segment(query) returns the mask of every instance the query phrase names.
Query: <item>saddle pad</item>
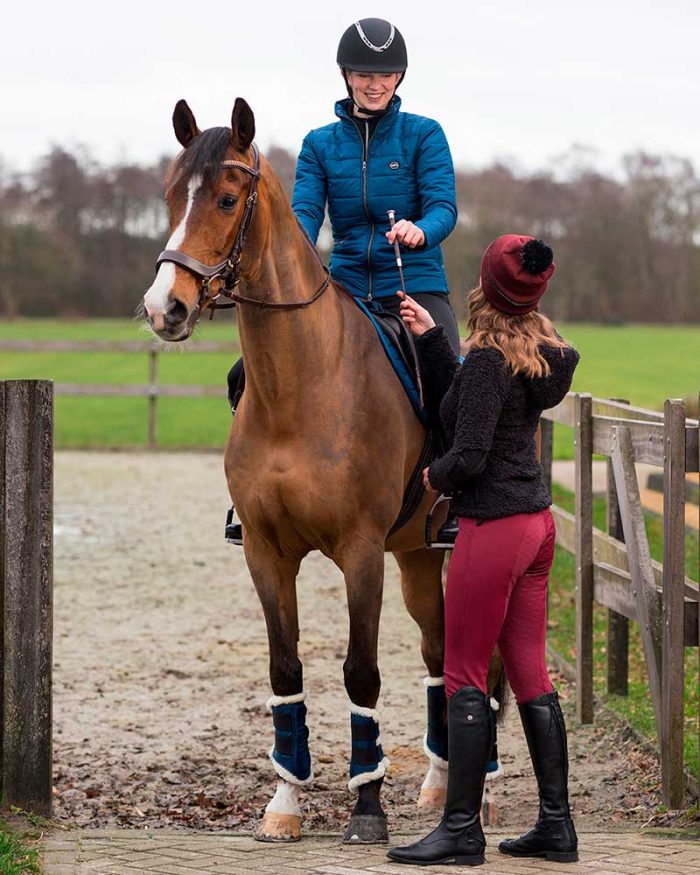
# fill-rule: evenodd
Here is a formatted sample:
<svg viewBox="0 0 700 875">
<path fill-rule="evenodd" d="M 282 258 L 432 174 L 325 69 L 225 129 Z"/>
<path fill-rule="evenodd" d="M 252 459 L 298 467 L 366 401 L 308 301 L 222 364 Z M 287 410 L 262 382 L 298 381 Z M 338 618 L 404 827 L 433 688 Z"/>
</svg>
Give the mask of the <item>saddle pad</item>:
<svg viewBox="0 0 700 875">
<path fill-rule="evenodd" d="M 354 296 L 350 296 L 359 308 L 367 317 L 374 327 L 387 356 L 420 421 L 425 425 L 427 424 L 427 412 L 421 406 L 419 393 L 414 379 L 407 367 L 400 352 L 396 349 L 394 336 L 386 332 L 380 322 L 365 302 Z"/>
</svg>

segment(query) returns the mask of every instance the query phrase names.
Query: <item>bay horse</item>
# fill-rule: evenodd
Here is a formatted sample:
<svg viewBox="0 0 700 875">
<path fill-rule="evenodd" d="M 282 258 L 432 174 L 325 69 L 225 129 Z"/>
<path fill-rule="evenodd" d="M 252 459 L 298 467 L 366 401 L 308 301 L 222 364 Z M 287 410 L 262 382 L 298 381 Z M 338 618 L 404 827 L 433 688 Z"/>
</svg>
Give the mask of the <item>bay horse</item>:
<svg viewBox="0 0 700 875">
<path fill-rule="evenodd" d="M 179 101 L 172 116 L 175 134 L 183 149 L 168 172 L 166 196 L 170 215 L 170 240 L 160 257 L 156 278 L 144 297 L 145 315 L 154 333 L 164 340 L 179 341 L 189 337 L 203 309 L 217 306 L 221 293 L 238 303 L 238 326 L 246 373 L 245 390 L 233 420 L 225 455 L 225 471 L 231 496 L 243 524 L 245 558 L 264 613 L 268 633 L 275 741 L 270 756 L 279 781 L 255 836 L 264 841 L 288 841 L 300 838 L 300 789 L 314 777 L 308 748 L 302 665 L 297 654 L 298 628 L 296 578 L 303 557 L 319 549 L 341 569 L 345 579 L 349 617 L 349 639 L 343 671 L 350 703 L 352 748 L 349 786 L 359 793 L 344 840 L 367 843 L 389 839 L 379 793 L 388 762 L 382 751 L 376 705 L 380 689 L 377 647 L 386 550 L 392 552 L 400 568 L 402 593 L 408 611 L 420 628 L 422 657 L 427 668 L 429 724 L 425 747 L 430 762 L 418 804 L 441 808 L 445 798 L 447 757 L 443 671 L 443 551 L 425 549 L 425 519 L 433 498 L 425 493 L 414 516 L 390 535 L 402 507 L 403 494 L 425 444 L 425 431 L 391 368 L 373 326 L 349 296 L 336 286 L 295 218 L 290 202 L 270 165 L 254 146 L 255 120 L 248 103 L 238 97 L 233 108 L 230 127 L 200 131 L 186 101 Z"/>
</svg>

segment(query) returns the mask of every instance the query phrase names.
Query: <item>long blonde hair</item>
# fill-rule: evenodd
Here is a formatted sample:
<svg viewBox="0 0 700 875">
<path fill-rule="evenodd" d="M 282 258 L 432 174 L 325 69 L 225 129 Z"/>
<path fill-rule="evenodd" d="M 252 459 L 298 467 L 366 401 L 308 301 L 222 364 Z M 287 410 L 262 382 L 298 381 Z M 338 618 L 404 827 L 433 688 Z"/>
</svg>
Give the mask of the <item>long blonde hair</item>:
<svg viewBox="0 0 700 875">
<path fill-rule="evenodd" d="M 569 345 L 558 336 L 551 321 L 537 310 L 521 315 L 509 315 L 494 308 L 485 297 L 482 289 L 479 285 L 468 294 L 468 324 L 469 333 L 466 344 L 467 350 L 490 347 L 499 351 L 514 374 L 522 373 L 528 377 L 547 377 L 551 372 L 550 366 L 538 349 L 541 345 L 564 349 Z"/>
</svg>

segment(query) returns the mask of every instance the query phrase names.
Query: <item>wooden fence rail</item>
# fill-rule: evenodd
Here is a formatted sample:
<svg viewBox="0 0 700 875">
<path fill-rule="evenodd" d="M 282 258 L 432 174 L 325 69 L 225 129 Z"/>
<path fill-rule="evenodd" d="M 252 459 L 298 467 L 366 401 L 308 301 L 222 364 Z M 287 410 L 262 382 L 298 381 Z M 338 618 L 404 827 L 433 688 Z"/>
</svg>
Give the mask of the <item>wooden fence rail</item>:
<svg viewBox="0 0 700 875">
<path fill-rule="evenodd" d="M 699 646 L 699 584 L 685 576 L 685 475 L 700 470 L 700 427 L 696 420 L 686 419 L 684 404 L 679 400 L 666 400 L 663 414 L 634 407 L 623 401 L 607 401 L 572 392 L 557 408 L 544 413 L 541 434 L 541 462 L 551 482 L 552 422 L 574 428 L 576 483 L 574 516 L 554 506 L 558 543 L 576 556 L 576 630 L 577 718 L 584 723 L 593 721 L 593 606 L 595 602 L 608 609 L 607 687 L 609 691 L 627 695 L 629 620 L 639 623 L 661 758 L 663 799 L 669 809 L 682 806 L 687 781 L 683 764 L 685 646 Z M 664 565 L 651 559 L 635 469 L 637 461 L 663 468 L 664 498 Z M 592 455 L 608 456 L 607 533 L 593 527 Z M 700 786 L 699 777 L 690 784 Z"/>
<path fill-rule="evenodd" d="M 163 397 L 227 397 L 227 391 L 222 381 L 222 385 L 170 385 L 158 383 L 158 365 L 160 355 L 164 354 L 164 345 L 157 341 L 48 341 L 0 340 L 0 351 L 82 353 L 86 352 L 123 353 L 142 353 L 148 355 L 148 384 L 78 383 L 55 383 L 54 390 L 56 396 L 129 397 L 142 397 L 148 399 L 147 424 L 147 445 L 150 450 L 158 446 L 158 400 Z M 198 352 L 234 355 L 236 349 L 229 343 L 198 341 L 192 348 Z"/>
</svg>

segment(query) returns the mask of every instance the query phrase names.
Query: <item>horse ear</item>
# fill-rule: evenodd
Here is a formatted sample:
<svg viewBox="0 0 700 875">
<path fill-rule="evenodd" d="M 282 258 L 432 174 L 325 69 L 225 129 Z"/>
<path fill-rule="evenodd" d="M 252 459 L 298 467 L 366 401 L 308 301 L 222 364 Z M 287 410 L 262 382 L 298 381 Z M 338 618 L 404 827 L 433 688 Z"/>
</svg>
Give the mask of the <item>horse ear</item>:
<svg viewBox="0 0 700 875">
<path fill-rule="evenodd" d="M 175 134 L 178 141 L 185 148 L 199 135 L 200 131 L 198 127 L 194 116 L 186 101 L 183 98 L 176 103 L 172 118 Z"/>
<path fill-rule="evenodd" d="M 240 152 L 245 152 L 253 141 L 255 134 L 255 122 L 254 115 L 250 107 L 244 99 L 237 97 L 233 109 L 231 122 L 232 136 L 232 143 L 235 149 Z"/>
</svg>

